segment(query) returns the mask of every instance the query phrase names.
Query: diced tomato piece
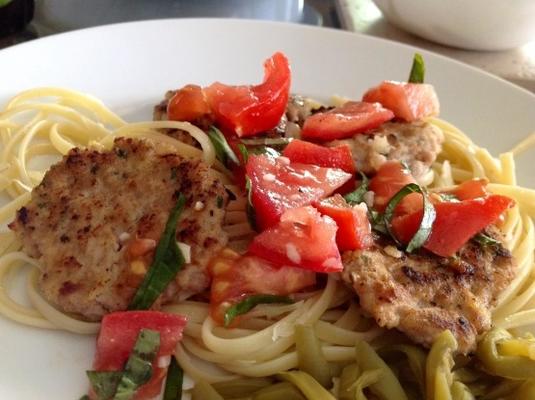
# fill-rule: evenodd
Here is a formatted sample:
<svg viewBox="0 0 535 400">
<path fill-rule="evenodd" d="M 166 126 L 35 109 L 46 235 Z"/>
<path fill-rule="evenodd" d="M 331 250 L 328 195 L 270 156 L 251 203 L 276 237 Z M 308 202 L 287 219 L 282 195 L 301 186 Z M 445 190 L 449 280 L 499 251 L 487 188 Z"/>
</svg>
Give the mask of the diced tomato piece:
<svg viewBox="0 0 535 400">
<path fill-rule="evenodd" d="M 431 116 L 435 116 L 439 114 L 440 107 L 437 95 L 432 85 L 390 81 L 384 81 L 379 85 L 370 89 L 363 95 L 363 101 L 370 102 L 377 102 L 381 104 L 386 108 L 393 111 L 395 117 L 410 122 Z"/>
<path fill-rule="evenodd" d="M 177 91 L 170 100 L 167 107 L 167 115 L 169 120 L 184 121 L 194 121 L 206 115 L 210 114 L 211 111 L 202 88 L 200 86 L 191 84 L 185 86 Z"/>
<path fill-rule="evenodd" d="M 356 171 L 355 163 L 353 159 L 350 147 L 346 144 L 333 147 L 327 147 L 300 140 L 292 140 L 283 151 L 283 155 L 288 158 L 294 163 L 312 164 L 322 167 L 338 168 L 353 175 Z"/>
<path fill-rule="evenodd" d="M 313 202 L 328 196 L 350 179 L 353 176 L 339 169 L 318 167 L 319 166 L 294 163 L 287 164 L 288 159 L 274 158 L 263 155 L 250 155 L 246 167 L 246 172 L 251 181 L 252 201 L 255 211 L 257 225 L 261 230 L 276 225 L 285 210 L 311 204 Z"/>
<path fill-rule="evenodd" d="M 371 232 L 371 226 L 367 216 L 367 208 L 359 205 L 353 207 L 348 204 L 341 195 L 337 194 L 332 197 L 320 201 L 314 204 L 321 214 L 331 217 L 336 223 L 338 227 L 336 235 L 336 240 L 339 250 L 343 251 L 361 249 L 365 249 L 371 246 L 373 242 L 373 238 Z"/>
<path fill-rule="evenodd" d="M 431 235 L 423 247 L 442 257 L 448 257 L 454 255 L 469 239 L 489 225 L 496 221 L 506 210 L 514 205 L 514 200 L 500 195 L 490 195 L 486 197 L 467 200 L 459 202 L 443 202 L 435 204 L 436 216 Z M 420 226 L 422 215 L 422 209 L 417 212 L 394 218 L 392 222 L 392 229 L 397 238 L 404 243 L 408 243 Z"/>
<path fill-rule="evenodd" d="M 163 368 L 158 367 L 157 361 L 159 357 L 173 356 L 178 341 L 182 339 L 182 332 L 186 322 L 186 318 L 179 315 L 153 311 L 126 311 L 107 314 L 102 320 L 100 331 L 97 341 L 96 355 L 93 364 L 93 369 L 97 371 L 115 371 L 123 369 L 137 338 L 140 329 L 150 329 L 160 332 L 160 347 L 155 361 L 153 365 L 153 374 L 149 382 L 139 388 L 134 399 L 142 400 L 153 398 L 160 393 L 162 383 L 167 373 L 167 367 Z"/>
<path fill-rule="evenodd" d="M 222 325 L 224 318 L 224 313 L 229 306 L 237 303 L 248 295 L 256 294 L 287 295 L 298 292 L 315 284 L 316 280 L 314 272 L 288 266 L 276 266 L 268 261 L 251 255 L 240 256 L 227 248 L 211 262 L 210 271 L 212 276 L 211 295 L 211 316 Z"/>
<path fill-rule="evenodd" d="M 339 251 L 336 243 L 336 235 L 337 227 L 335 222 L 328 216 L 321 216 L 317 210 L 311 206 L 286 210 L 277 225 L 266 230 L 255 237 L 249 248 L 249 252 L 272 262 L 277 265 L 290 265 L 319 272 L 340 272 L 343 268 Z"/>
<path fill-rule="evenodd" d="M 310 116 L 305 120 L 301 134 L 302 138 L 311 140 L 326 141 L 351 137 L 356 134 L 370 131 L 378 127 L 385 122 L 391 120 L 394 116 L 393 112 L 382 107 L 379 103 L 369 102 L 347 102 L 343 106 L 335 108 L 325 112 L 319 112 Z"/>
<path fill-rule="evenodd" d="M 255 86 L 231 86 L 216 82 L 205 89 L 206 96 L 217 122 L 225 128 L 234 131 L 239 137 L 251 136 L 257 133 L 272 129 L 278 124 L 285 111 L 287 105 L 291 80 L 290 66 L 287 58 L 279 51 L 264 63 L 265 73 L 263 83 Z"/>
<path fill-rule="evenodd" d="M 456 196 L 460 200 L 464 200 L 473 199 L 481 197 L 485 197 L 489 194 L 486 188 L 488 181 L 487 179 L 471 179 L 473 180 L 466 181 L 457 186 L 451 193 Z"/>
<path fill-rule="evenodd" d="M 408 170 L 398 161 L 387 161 L 379 168 L 375 176 L 370 180 L 369 189 L 375 193 L 374 198 L 374 207 L 378 212 L 383 212 L 391 198 L 402 188 L 406 185 L 412 183 L 416 182 Z M 421 201 L 421 195 L 416 193 L 413 195 L 409 195 L 399 204 L 397 208 L 403 209 L 404 203 L 408 206 L 413 203 L 413 201 L 417 202 Z M 417 208 L 421 210 L 421 205 Z"/>
</svg>

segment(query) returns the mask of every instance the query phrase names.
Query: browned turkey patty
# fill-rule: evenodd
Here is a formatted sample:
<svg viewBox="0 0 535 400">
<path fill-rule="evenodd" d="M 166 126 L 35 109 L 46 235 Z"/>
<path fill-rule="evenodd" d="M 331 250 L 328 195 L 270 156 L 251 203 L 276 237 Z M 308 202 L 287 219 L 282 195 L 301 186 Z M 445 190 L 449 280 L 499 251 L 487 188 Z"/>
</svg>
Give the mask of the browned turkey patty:
<svg viewBox="0 0 535 400">
<path fill-rule="evenodd" d="M 349 139 L 331 141 L 325 145 L 332 146 L 344 143 L 350 146 L 357 170 L 367 174 L 373 174 L 385 162 L 389 160 L 398 160 L 407 163 L 413 175 L 416 179 L 425 175 L 441 150 L 444 139 L 442 131 L 431 124 L 423 121 L 419 121 L 411 123 L 391 122 L 383 124 L 370 135 L 358 134 Z"/>
<path fill-rule="evenodd" d="M 159 300 L 157 305 L 178 298 L 184 298 L 208 288 L 207 262 L 227 243 L 227 236 L 222 227 L 226 197 L 225 189 L 208 166 L 200 160 L 185 159 L 168 148 L 155 147 L 147 141 L 120 138 L 116 140 L 112 150 L 103 152 L 74 149 L 47 172 L 41 184 L 33 190 L 30 203 L 18 211 L 17 216 L 10 226 L 22 240 L 24 251 L 41 261 L 43 268 L 39 283 L 44 297 L 66 312 L 78 313 L 89 320 L 97 320 L 107 313 L 126 309 L 151 262 L 154 245 L 159 239 L 179 193 L 186 197 L 186 206 L 181 215 L 176 235 L 177 240 L 190 245 L 192 262 L 183 269 Z"/>
<path fill-rule="evenodd" d="M 465 354 L 475 350 L 477 335 L 491 328 L 491 309 L 501 291 L 509 285 L 515 274 L 515 263 L 508 250 L 502 247 L 483 246 L 470 241 L 462 248 L 456 261 L 426 253 L 410 255 L 399 252 L 392 246 L 385 243 L 377 243 L 372 249 L 347 252 L 343 255 L 344 270 L 343 279 L 352 285 L 359 298 L 361 306 L 380 326 L 399 329 L 414 341 L 430 347 L 438 334 L 447 329 L 453 333 L 459 344 L 459 351 Z"/>
</svg>

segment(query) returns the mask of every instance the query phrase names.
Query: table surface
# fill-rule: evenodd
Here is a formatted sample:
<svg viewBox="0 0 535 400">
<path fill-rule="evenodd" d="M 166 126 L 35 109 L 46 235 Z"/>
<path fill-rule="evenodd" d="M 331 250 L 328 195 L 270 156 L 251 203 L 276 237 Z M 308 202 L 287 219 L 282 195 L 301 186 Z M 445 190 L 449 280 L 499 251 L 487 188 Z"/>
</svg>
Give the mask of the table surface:
<svg viewBox="0 0 535 400">
<path fill-rule="evenodd" d="M 375 5 L 372 0 L 337 0 L 336 4 L 342 28 L 353 31 L 397 41 L 426 49 L 458 60 L 467 63 L 508 80 L 535 93 L 535 41 L 513 50 L 491 52 L 487 51 L 476 51 L 464 50 L 445 46 L 434 43 L 406 32 L 390 24 L 383 16 L 381 12 Z"/>
</svg>

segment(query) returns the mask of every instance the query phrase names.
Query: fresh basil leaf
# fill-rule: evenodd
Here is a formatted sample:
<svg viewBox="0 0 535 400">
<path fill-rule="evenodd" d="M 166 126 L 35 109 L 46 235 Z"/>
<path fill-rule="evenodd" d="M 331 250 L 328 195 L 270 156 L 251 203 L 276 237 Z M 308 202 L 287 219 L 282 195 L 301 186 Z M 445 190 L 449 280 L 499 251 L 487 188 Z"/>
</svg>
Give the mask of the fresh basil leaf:
<svg viewBox="0 0 535 400">
<path fill-rule="evenodd" d="M 368 192 L 369 179 L 362 173 L 360 173 L 362 179 L 361 183 L 354 191 L 349 193 L 344 196 L 344 198 L 349 205 L 355 205 L 359 204 L 364 201 L 364 196 L 366 192 Z"/>
<path fill-rule="evenodd" d="M 149 309 L 158 297 L 175 277 L 185 263 L 185 259 L 178 246 L 175 239 L 177 223 L 185 203 L 185 197 L 180 193 L 177 203 L 171 212 L 162 235 L 156 248 L 154 259 L 151 265 L 128 308 L 130 310 L 140 310 Z"/>
<path fill-rule="evenodd" d="M 387 205 L 383 216 L 386 228 L 393 239 L 398 243 L 399 242 L 391 230 L 391 221 L 393 217 L 395 208 L 403 198 L 412 193 L 420 193 L 423 198 L 423 213 L 422 220 L 418 229 L 405 249 L 409 253 L 422 246 L 427 240 L 431 234 L 433 222 L 436 218 L 436 212 L 425 191 L 418 185 L 414 183 L 411 183 L 400 189 L 391 199 Z"/>
<path fill-rule="evenodd" d="M 250 178 L 246 175 L 246 184 L 245 184 L 247 196 L 247 202 L 246 211 L 247 217 L 249 224 L 253 230 L 257 230 L 256 217 L 256 213 L 254 207 L 252 203 L 252 186 Z"/>
<path fill-rule="evenodd" d="M 171 360 L 167 375 L 164 392 L 162 400 L 181 400 L 182 396 L 183 374 L 183 370 L 178 364 L 175 357 L 172 357 Z"/>
<path fill-rule="evenodd" d="M 249 157 L 249 153 L 246 146 L 244 144 L 240 143 L 239 145 L 238 143 L 238 149 L 240 152 L 242 156 L 243 161 L 243 165 L 247 164 L 248 159 Z"/>
<path fill-rule="evenodd" d="M 372 229 L 386 235 L 389 234 L 385 224 L 383 214 L 380 213 L 374 210 L 369 210 L 368 213 L 368 218 L 370 222 Z"/>
<path fill-rule="evenodd" d="M 112 398 L 115 394 L 117 390 L 118 385 L 122 377 L 123 371 L 86 371 L 86 375 L 88 376 L 91 386 L 97 397 L 97 400 L 108 400 Z"/>
<path fill-rule="evenodd" d="M 481 232 L 477 234 L 472 238 L 472 239 L 481 245 L 485 247 L 491 246 L 496 247 L 501 245 L 500 241 L 497 240 Z"/>
<path fill-rule="evenodd" d="M 286 296 L 281 296 L 265 294 L 258 294 L 249 296 L 242 301 L 232 306 L 227 309 L 224 315 L 224 325 L 229 326 L 236 316 L 242 315 L 248 312 L 252 309 L 257 305 L 262 304 L 270 304 L 274 303 L 289 304 L 293 303 L 293 300 Z"/>
<path fill-rule="evenodd" d="M 239 161 L 236 155 L 230 147 L 225 137 L 221 131 L 214 126 L 211 126 L 208 132 L 208 136 L 212 144 L 213 144 L 216 155 L 216 157 L 221 163 L 227 167 L 230 165 L 230 161 L 236 165 L 239 165 Z"/>
<path fill-rule="evenodd" d="M 290 143 L 291 139 L 282 137 L 276 138 L 263 138 L 247 139 L 243 139 L 241 142 L 247 146 L 261 146 L 280 147 L 284 147 Z"/>
<path fill-rule="evenodd" d="M 408 82 L 413 83 L 424 83 L 425 71 L 425 64 L 422 55 L 418 53 L 414 54 L 413 62 L 410 73 L 409 77 Z"/>
<path fill-rule="evenodd" d="M 142 329 L 139 333 L 136 342 L 128 359 L 123 372 L 115 394 L 113 400 L 131 400 L 139 387 L 146 383 L 151 379 L 153 371 L 152 364 L 156 357 L 160 346 L 160 332 L 148 329 Z"/>
</svg>

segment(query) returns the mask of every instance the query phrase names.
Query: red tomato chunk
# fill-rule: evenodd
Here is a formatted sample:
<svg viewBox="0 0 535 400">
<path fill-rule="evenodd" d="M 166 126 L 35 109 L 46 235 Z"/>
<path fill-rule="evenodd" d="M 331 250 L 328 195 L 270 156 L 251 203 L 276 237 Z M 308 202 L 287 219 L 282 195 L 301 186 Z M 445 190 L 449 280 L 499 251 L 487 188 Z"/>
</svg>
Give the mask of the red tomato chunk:
<svg viewBox="0 0 535 400">
<path fill-rule="evenodd" d="M 374 207 L 378 212 L 383 212 L 391 198 L 402 188 L 408 184 L 416 182 L 408 170 L 398 161 L 387 161 L 378 170 L 375 176 L 370 180 L 369 189 L 374 192 Z M 403 203 L 411 196 L 407 196 L 398 206 L 397 208 L 403 208 Z M 422 198 L 420 194 L 415 194 L 414 199 Z"/>
<path fill-rule="evenodd" d="M 350 179 L 352 175 L 336 168 L 324 168 L 313 165 L 294 163 L 288 163 L 288 159 L 282 158 L 274 158 L 263 155 L 251 155 L 248 160 L 246 167 L 246 172 L 251 181 L 251 195 L 256 217 L 256 222 L 260 229 L 265 229 L 278 223 L 281 215 L 288 209 L 304 206 L 328 196 Z"/>
<path fill-rule="evenodd" d="M 338 168 L 353 175 L 356 171 L 355 163 L 353 159 L 350 147 L 345 144 L 333 147 L 327 147 L 300 140 L 292 140 L 283 151 L 283 155 L 288 158 L 293 163 L 313 164 L 322 167 Z"/>
<path fill-rule="evenodd" d="M 384 108 L 378 103 L 366 102 L 351 102 L 345 103 L 342 107 L 337 107 L 328 111 L 316 113 L 305 120 L 301 134 L 304 139 L 320 141 L 325 141 L 348 138 L 356 134 L 368 132 L 378 127 L 382 124 L 392 119 L 394 115 L 391 111 Z"/>
<path fill-rule="evenodd" d="M 272 262 L 276 265 L 290 265 L 319 272 L 340 272 L 343 268 L 339 251 L 336 242 L 336 236 L 337 226 L 333 219 L 327 216 L 320 216 L 319 212 L 311 206 L 288 209 L 282 216 L 280 222 L 275 226 L 266 230 L 255 237 L 249 248 L 250 253 Z"/>
<path fill-rule="evenodd" d="M 289 63 L 284 54 L 278 52 L 264 62 L 265 74 L 263 83 L 255 86 L 231 86 L 216 82 L 205 89 L 206 96 L 216 120 L 224 128 L 232 131 L 241 137 L 251 136 L 271 129 L 276 127 L 285 111 L 288 100 L 291 80 L 291 76 Z"/>
<path fill-rule="evenodd" d="M 248 295 L 257 294 L 268 294 L 285 296 L 302 290 L 316 283 L 315 273 L 303 269 L 287 266 L 277 266 L 268 261 L 252 255 L 240 256 L 227 248 L 212 261 L 210 269 L 212 277 L 212 284 L 210 294 L 211 314 L 215 321 L 222 324 L 224 320 L 224 313 L 228 307 L 239 302 Z"/>
<path fill-rule="evenodd" d="M 336 222 L 338 229 L 336 235 L 336 241 L 340 251 L 348 251 L 369 248 L 373 243 L 373 238 L 371 232 L 371 227 L 367 215 L 367 207 L 358 205 L 353 207 L 348 204 L 340 194 L 334 196 L 323 200 L 314 204 L 321 214 L 329 216 Z"/>
<path fill-rule="evenodd" d="M 430 116 L 435 116 L 439 114 L 440 107 L 437 95 L 432 85 L 426 84 L 411 83 L 390 81 L 384 81 L 379 85 L 368 90 L 363 97 L 363 101 L 368 102 L 377 102 L 381 104 L 386 108 L 393 111 L 395 117 L 403 120 L 409 122 L 415 121 Z"/>
<path fill-rule="evenodd" d="M 168 103 L 167 111 L 168 119 L 179 121 L 194 121 L 206 115 L 210 114 L 211 111 L 202 88 L 197 85 L 186 85 L 186 86 L 177 91 Z"/>
<path fill-rule="evenodd" d="M 487 226 L 495 222 L 506 210 L 514 205 L 514 200 L 500 195 L 491 195 L 487 197 L 467 200 L 459 202 L 443 202 L 435 204 L 436 218 L 429 238 L 424 245 L 426 249 L 440 256 L 449 257 L 453 255 L 471 238 Z M 394 218 L 392 222 L 392 229 L 397 238 L 404 243 L 408 243 L 415 233 L 420 225 L 422 217 L 422 209 L 413 213 Z"/>
<path fill-rule="evenodd" d="M 186 324 L 186 318 L 179 315 L 153 311 L 127 311 L 108 314 L 102 320 L 100 332 L 97 341 L 96 355 L 93 364 L 93 369 L 97 371 L 115 371 L 122 370 L 136 341 L 140 329 L 150 329 L 160 332 L 160 346 L 157 357 L 153 365 L 153 374 L 149 382 L 140 387 L 136 393 L 135 399 L 141 400 L 153 398 L 160 393 L 162 383 L 167 373 L 167 367 L 161 368 L 157 366 L 158 358 L 173 355 L 177 344 L 181 339 L 183 329 Z"/>
</svg>

